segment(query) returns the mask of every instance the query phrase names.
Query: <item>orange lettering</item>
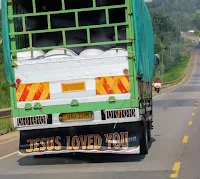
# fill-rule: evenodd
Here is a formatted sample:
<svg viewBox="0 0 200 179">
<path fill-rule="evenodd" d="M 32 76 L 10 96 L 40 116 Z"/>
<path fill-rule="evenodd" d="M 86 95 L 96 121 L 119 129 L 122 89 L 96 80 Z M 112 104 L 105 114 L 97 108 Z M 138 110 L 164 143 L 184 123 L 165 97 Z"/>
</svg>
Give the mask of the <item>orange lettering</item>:
<svg viewBox="0 0 200 179">
<path fill-rule="evenodd" d="M 66 138 L 67 142 L 66 146 L 66 150 L 72 150 L 72 147 L 70 145 L 70 136 L 67 136 Z"/>
<path fill-rule="evenodd" d="M 46 138 L 42 138 L 40 142 L 40 143 L 42 146 L 41 148 L 40 146 L 40 151 L 45 151 L 46 150 L 46 146 L 45 142 L 47 139 Z"/>
<path fill-rule="evenodd" d="M 33 139 L 29 139 L 28 141 L 27 139 L 27 143 L 31 143 L 29 145 L 30 147 L 31 148 L 27 149 L 26 150 L 27 153 L 31 153 L 33 150 Z"/>
<path fill-rule="evenodd" d="M 83 138 L 82 134 L 80 137 L 80 141 L 82 148 L 82 150 L 86 150 L 87 146 L 86 148 L 87 142 L 87 136 L 85 134 Z"/>
<path fill-rule="evenodd" d="M 102 142 L 101 136 L 97 134 L 95 134 L 94 137 L 94 149 L 97 150 L 101 148 Z"/>
<path fill-rule="evenodd" d="M 34 139 L 34 150 L 32 151 L 36 152 L 40 151 L 39 150 L 38 146 L 39 148 L 39 143 L 37 143 L 41 140 L 38 138 L 36 139 Z"/>
<path fill-rule="evenodd" d="M 114 147 L 115 149 L 119 149 L 120 147 L 120 135 L 118 133 L 114 133 L 114 138 L 113 136 L 114 143 Z"/>
<path fill-rule="evenodd" d="M 62 146 L 61 148 L 61 144 L 59 140 L 61 140 L 61 137 L 59 136 L 58 135 L 55 139 L 55 144 L 58 146 L 55 146 L 55 150 L 61 150 Z"/>
<path fill-rule="evenodd" d="M 48 138 L 47 139 L 47 148 L 50 152 L 51 151 L 54 149 L 54 137 L 50 137 Z"/>
<path fill-rule="evenodd" d="M 105 137 L 108 144 L 108 149 L 111 149 L 111 141 L 113 134 L 111 133 L 112 134 L 107 135 L 109 134 L 104 134 Z"/>
<path fill-rule="evenodd" d="M 74 150 L 78 150 L 80 146 L 79 136 L 78 138 L 78 136 L 74 136 L 72 139 L 72 147 Z"/>
<path fill-rule="evenodd" d="M 88 145 L 87 149 L 91 150 L 95 147 L 91 144 L 93 143 L 93 139 L 91 139 L 95 136 L 93 134 L 89 134 L 91 135 L 88 135 Z"/>
<path fill-rule="evenodd" d="M 124 132 L 126 133 L 122 132 L 120 133 L 121 137 L 122 147 L 123 149 L 127 149 L 129 145 L 128 138 L 128 132 Z"/>
</svg>

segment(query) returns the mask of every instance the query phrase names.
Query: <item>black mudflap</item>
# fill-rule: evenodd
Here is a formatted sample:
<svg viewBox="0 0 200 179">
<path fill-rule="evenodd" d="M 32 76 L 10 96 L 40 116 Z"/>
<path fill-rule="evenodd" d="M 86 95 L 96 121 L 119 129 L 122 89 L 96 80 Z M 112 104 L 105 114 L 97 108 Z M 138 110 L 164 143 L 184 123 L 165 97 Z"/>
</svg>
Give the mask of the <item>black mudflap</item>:
<svg viewBox="0 0 200 179">
<path fill-rule="evenodd" d="M 20 143 L 19 150 L 22 155 L 41 155 L 46 154 L 65 153 L 76 152 L 99 153 L 106 153 L 129 154 L 140 154 L 140 146 L 141 122 L 135 122 L 133 123 L 127 123 L 117 124 L 114 129 L 114 124 L 98 125 L 88 126 L 72 127 L 60 128 L 48 129 L 25 131 L 20 131 Z"/>
</svg>

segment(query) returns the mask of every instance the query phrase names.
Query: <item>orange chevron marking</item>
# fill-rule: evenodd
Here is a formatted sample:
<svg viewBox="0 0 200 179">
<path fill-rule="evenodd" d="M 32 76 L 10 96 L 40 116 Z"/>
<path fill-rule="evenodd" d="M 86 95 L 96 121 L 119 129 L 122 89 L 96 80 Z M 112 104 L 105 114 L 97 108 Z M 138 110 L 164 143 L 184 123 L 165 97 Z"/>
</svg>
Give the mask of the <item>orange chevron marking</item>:
<svg viewBox="0 0 200 179">
<path fill-rule="evenodd" d="M 44 82 L 42 83 L 25 84 L 20 84 L 17 86 L 16 93 L 16 97 L 18 102 L 30 101 L 37 100 L 46 100 L 50 99 L 50 84 L 48 82 Z"/>
<path fill-rule="evenodd" d="M 130 84 L 129 77 L 125 76 L 111 76 L 107 77 L 100 77 L 96 78 L 96 94 L 99 95 L 114 94 L 118 94 L 129 93 L 130 91 Z"/>
</svg>

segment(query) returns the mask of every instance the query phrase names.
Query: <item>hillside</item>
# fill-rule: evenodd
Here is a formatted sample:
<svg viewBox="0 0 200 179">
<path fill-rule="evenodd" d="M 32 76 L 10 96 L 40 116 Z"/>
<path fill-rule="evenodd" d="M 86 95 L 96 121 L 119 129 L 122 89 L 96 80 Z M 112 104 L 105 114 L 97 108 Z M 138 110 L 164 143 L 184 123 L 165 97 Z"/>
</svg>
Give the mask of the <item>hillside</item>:
<svg viewBox="0 0 200 179">
<path fill-rule="evenodd" d="M 178 29 L 179 29 L 182 31 L 186 31 L 190 29 L 199 29 L 200 31 L 200 0 L 153 0 L 152 2 L 148 2 L 148 5 L 150 9 L 151 13 L 161 13 L 164 15 L 168 15 L 175 23 Z"/>
<path fill-rule="evenodd" d="M 147 3 L 152 18 L 154 33 L 154 37 L 155 53 L 159 54 L 162 62 L 158 68 L 156 69 L 155 76 L 162 78 L 165 73 L 169 73 L 174 65 L 178 65 L 184 63 L 181 59 L 188 59 L 188 58 L 183 58 L 182 54 L 186 54 L 187 57 L 189 56 L 188 50 L 188 46 L 190 43 L 181 38 L 181 32 L 186 31 L 190 29 L 196 29 L 196 30 L 200 29 L 200 1 L 198 0 L 154 0 Z M 175 74 L 170 76 L 174 76 L 174 80 L 176 79 Z"/>
</svg>

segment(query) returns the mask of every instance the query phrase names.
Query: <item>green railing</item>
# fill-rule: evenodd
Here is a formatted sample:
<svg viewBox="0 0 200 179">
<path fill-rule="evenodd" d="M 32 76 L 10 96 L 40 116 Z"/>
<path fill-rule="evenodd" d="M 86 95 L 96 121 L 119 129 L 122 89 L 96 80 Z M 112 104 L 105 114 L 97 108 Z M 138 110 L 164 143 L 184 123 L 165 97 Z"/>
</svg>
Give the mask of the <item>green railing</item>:
<svg viewBox="0 0 200 179">
<path fill-rule="evenodd" d="M 112 5 L 97 6 L 96 0 L 92 0 L 93 3 L 91 7 L 78 8 L 70 9 L 66 9 L 65 0 L 56 1 L 56 3 L 61 3 L 61 9 L 44 12 L 37 10 L 37 2 L 39 1 L 32 0 L 32 7 L 31 12 L 29 11 L 25 13 L 20 11 L 18 7 L 18 0 L 2 0 L 7 3 L 9 27 L 9 40 L 11 48 L 10 53 L 12 57 L 11 61 L 15 61 L 17 52 L 36 50 L 50 50 L 60 48 L 89 47 L 109 45 L 124 45 L 128 52 L 129 75 L 131 87 L 130 90 L 131 98 L 124 100 L 118 100 L 114 103 L 110 103 L 110 101 L 90 103 L 81 104 L 75 109 L 70 105 L 63 105 L 43 107 L 43 112 L 48 113 L 59 113 L 63 111 L 75 112 L 89 110 L 99 110 L 127 107 L 136 107 L 138 104 L 138 86 L 136 78 L 136 72 L 135 43 L 133 19 L 134 14 L 132 8 L 133 4 L 133 0 L 121 0 L 123 3 Z M 61 34 L 62 44 L 58 45 L 39 47 L 34 46 L 34 35 L 48 34 L 46 33 L 57 34 L 57 33 Z M 80 16 L 85 12 L 103 12 L 105 18 L 103 22 L 97 24 L 87 25 L 82 25 L 80 22 Z M 17 109 L 16 92 L 15 88 L 11 87 L 11 100 L 13 116 L 17 116 L 36 115 L 42 112 L 38 110 L 32 110 L 28 112 L 23 109 Z M 52 17 L 56 15 L 60 16 L 64 14 L 73 14 L 74 26 L 66 27 L 53 27 L 52 22 Z M 113 36 L 112 40 L 106 41 L 92 41 L 92 35 L 91 31 L 96 30 L 104 31 L 105 28 L 111 28 L 113 32 L 112 36 Z M 86 37 L 84 43 L 76 43 L 68 44 L 67 41 L 69 36 L 65 35 L 69 32 L 81 31 L 84 31 Z M 32 18 L 43 18 L 46 28 L 34 29 L 27 28 L 27 19 Z M 118 21 L 113 21 L 113 16 L 111 12 L 116 11 L 116 17 L 124 16 L 123 20 Z M 119 29 L 124 27 L 125 31 L 125 38 L 120 38 Z M 6 69 L 13 69 L 12 66 L 7 66 Z"/>
<path fill-rule="evenodd" d="M 84 8 L 78 9 L 71 9 L 69 10 L 65 9 L 65 1 L 63 0 L 60 1 L 62 9 L 57 11 L 41 12 L 37 12 L 35 0 L 32 0 L 32 13 L 22 14 L 16 14 L 19 13 L 17 9 L 17 4 L 13 3 L 12 4 L 12 0 L 8 0 L 8 16 L 10 27 L 10 33 L 9 33 L 11 40 L 11 51 L 14 57 L 16 56 L 16 52 L 19 52 L 33 50 L 49 50 L 59 48 L 67 48 L 82 47 L 95 46 L 106 45 L 121 44 L 133 42 L 133 38 L 130 38 L 128 31 L 127 34 L 126 39 L 120 40 L 118 39 L 119 35 L 118 33 L 118 29 L 123 26 L 128 27 L 130 22 L 128 22 L 128 17 L 124 22 L 114 23 L 110 22 L 110 11 L 114 9 L 124 9 L 124 13 L 128 6 L 130 6 L 131 1 L 126 0 L 126 4 L 97 7 L 96 0 L 93 0 L 93 7 Z M 43 34 L 46 33 L 62 33 L 62 40 L 63 44 L 54 46 L 40 47 L 38 48 L 33 46 L 33 36 L 39 34 Z M 80 13 L 85 12 L 91 12 L 93 11 L 104 12 L 105 16 L 105 23 L 95 25 L 81 26 L 79 20 Z M 73 14 L 74 18 L 75 25 L 74 27 L 60 28 L 52 28 L 51 20 L 53 15 L 60 15 L 67 14 Z M 91 30 L 97 29 L 101 29 L 103 28 L 113 28 L 114 32 L 114 40 L 110 41 L 102 42 L 91 42 Z M 33 30 L 27 30 L 26 22 L 28 18 L 39 17 L 46 17 L 47 29 Z M 79 31 L 84 30 L 87 37 L 85 43 L 77 44 L 67 44 L 66 32 Z M 59 3 L 59 1 L 56 2 Z M 128 16 L 128 14 L 125 15 Z M 21 24 L 18 23 L 21 22 Z"/>
</svg>

